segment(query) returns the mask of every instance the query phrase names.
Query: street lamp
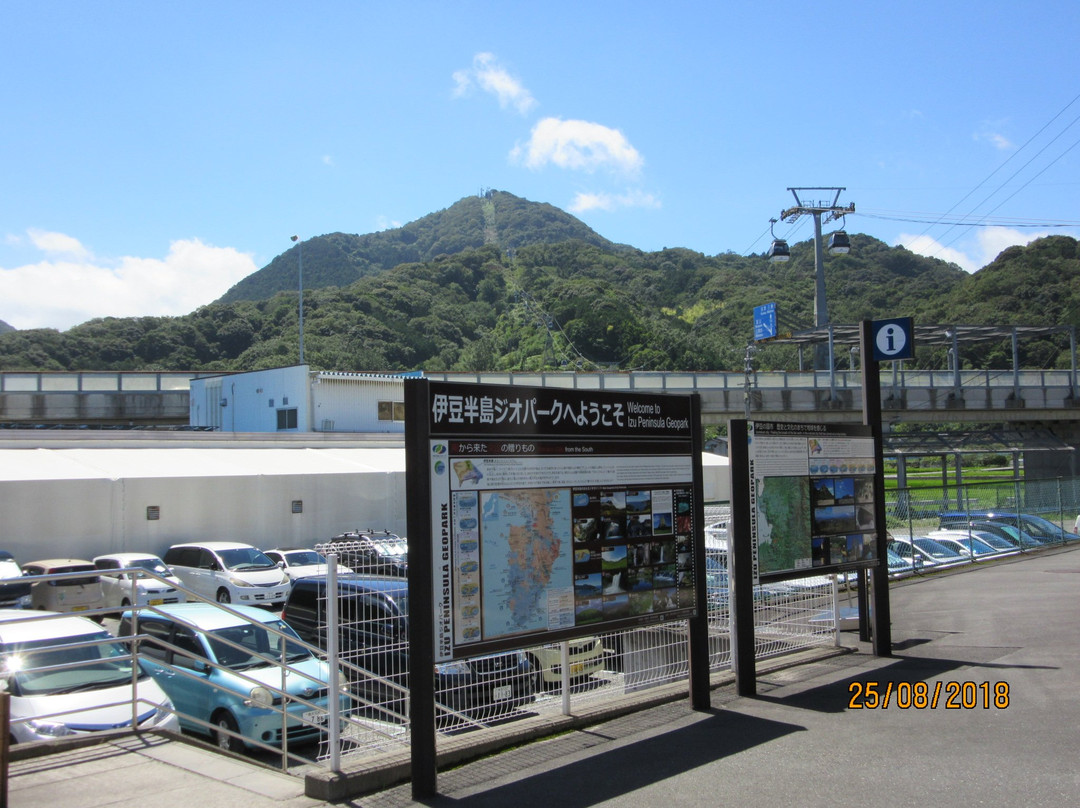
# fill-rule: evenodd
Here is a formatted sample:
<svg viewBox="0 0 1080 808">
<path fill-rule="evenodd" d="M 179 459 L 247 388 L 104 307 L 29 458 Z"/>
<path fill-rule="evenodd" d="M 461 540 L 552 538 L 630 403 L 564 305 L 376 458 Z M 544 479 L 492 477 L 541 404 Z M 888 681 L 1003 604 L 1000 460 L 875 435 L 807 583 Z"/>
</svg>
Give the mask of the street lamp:
<svg viewBox="0 0 1080 808">
<path fill-rule="evenodd" d="M 303 316 L 303 276 L 302 253 L 302 243 L 297 235 L 293 235 L 290 240 L 298 245 L 298 277 L 299 299 L 299 365 L 305 364 L 304 349 Z"/>
</svg>

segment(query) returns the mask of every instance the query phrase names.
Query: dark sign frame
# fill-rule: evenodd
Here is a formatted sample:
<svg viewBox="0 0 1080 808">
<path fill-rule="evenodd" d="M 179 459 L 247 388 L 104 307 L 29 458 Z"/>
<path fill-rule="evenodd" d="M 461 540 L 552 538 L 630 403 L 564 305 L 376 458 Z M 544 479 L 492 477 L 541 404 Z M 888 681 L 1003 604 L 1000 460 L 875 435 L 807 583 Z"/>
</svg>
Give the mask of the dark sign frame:
<svg viewBox="0 0 1080 808">
<path fill-rule="evenodd" d="M 406 440 L 413 466 L 426 475 L 427 503 L 409 502 L 410 570 L 418 563 L 420 509 L 426 509 L 431 558 L 431 586 L 435 661 L 443 661 L 696 616 L 699 610 L 697 585 L 704 563 L 699 407 L 695 396 L 428 381 L 423 413 L 407 413 Z M 535 530 L 534 513 L 545 522 Z"/>
</svg>

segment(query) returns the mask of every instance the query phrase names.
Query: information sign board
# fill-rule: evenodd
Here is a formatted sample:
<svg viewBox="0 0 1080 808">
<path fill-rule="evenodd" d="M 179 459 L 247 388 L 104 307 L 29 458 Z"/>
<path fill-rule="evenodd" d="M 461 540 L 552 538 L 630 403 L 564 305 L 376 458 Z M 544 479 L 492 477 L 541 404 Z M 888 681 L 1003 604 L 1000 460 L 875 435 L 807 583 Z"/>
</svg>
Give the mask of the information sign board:
<svg viewBox="0 0 1080 808">
<path fill-rule="evenodd" d="M 755 584 L 763 574 L 801 570 L 827 572 L 876 559 L 877 528 L 874 505 L 874 477 L 876 473 L 875 446 L 869 427 L 864 425 L 748 422 L 748 446 L 749 504 L 753 575 Z"/>
<path fill-rule="evenodd" d="M 694 615 L 694 523 L 701 518 L 700 492 L 694 485 L 695 448 L 690 396 L 432 382 L 429 387 L 427 441 L 431 507 L 435 657 L 439 661 Z"/>
</svg>

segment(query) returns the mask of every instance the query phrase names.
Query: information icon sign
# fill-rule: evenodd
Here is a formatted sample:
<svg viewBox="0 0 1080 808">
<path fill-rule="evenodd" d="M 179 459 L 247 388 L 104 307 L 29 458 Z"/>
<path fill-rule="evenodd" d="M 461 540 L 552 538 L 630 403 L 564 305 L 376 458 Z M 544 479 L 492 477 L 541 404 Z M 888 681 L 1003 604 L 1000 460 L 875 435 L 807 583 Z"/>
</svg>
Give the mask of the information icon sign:
<svg viewBox="0 0 1080 808">
<path fill-rule="evenodd" d="M 898 318 L 889 320 L 875 321 L 872 324 L 874 361 L 909 359 L 913 357 L 913 326 L 911 318 Z"/>
</svg>

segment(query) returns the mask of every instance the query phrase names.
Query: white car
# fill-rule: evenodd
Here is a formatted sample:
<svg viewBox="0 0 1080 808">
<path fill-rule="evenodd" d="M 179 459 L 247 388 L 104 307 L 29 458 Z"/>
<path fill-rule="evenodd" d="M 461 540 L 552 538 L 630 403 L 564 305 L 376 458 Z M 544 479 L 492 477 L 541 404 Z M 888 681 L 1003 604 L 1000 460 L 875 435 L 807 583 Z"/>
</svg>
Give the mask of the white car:
<svg viewBox="0 0 1080 808">
<path fill-rule="evenodd" d="M 177 588 L 182 583 L 157 555 L 148 553 L 123 552 L 96 556 L 92 561 L 101 572 L 100 579 L 107 607 L 122 609 L 131 606 L 153 606 L 185 602 L 187 596 Z M 151 572 L 165 580 L 140 574 L 140 570 Z"/>
<path fill-rule="evenodd" d="M 28 608 L 30 604 L 30 584 L 20 580 L 23 576 L 23 572 L 11 553 L 0 549 L 0 607 Z"/>
<path fill-rule="evenodd" d="M 206 598 L 219 602 L 278 607 L 284 604 L 291 588 L 290 577 L 260 550 L 250 545 L 236 542 L 203 542 L 174 545 L 165 552 L 164 560 L 186 587 Z"/>
<path fill-rule="evenodd" d="M 132 726 L 133 718 L 137 728 L 180 731 L 172 703 L 151 676 L 134 660 L 126 646 L 88 618 L 58 613 L 5 609 L 0 611 L 0 687 L 10 694 L 11 736 L 18 743 L 46 740 Z"/>
<path fill-rule="evenodd" d="M 317 575 L 326 575 L 328 570 L 328 561 L 322 554 L 313 549 L 301 548 L 275 548 L 264 552 L 273 561 L 293 580 L 302 577 Z M 339 563 L 336 570 L 340 574 L 354 572 L 350 568 Z"/>
</svg>

